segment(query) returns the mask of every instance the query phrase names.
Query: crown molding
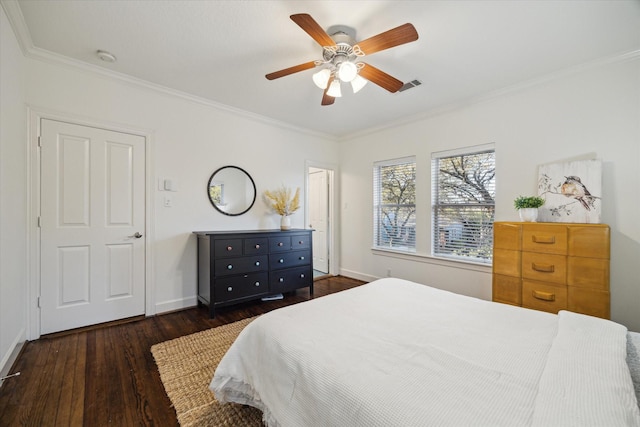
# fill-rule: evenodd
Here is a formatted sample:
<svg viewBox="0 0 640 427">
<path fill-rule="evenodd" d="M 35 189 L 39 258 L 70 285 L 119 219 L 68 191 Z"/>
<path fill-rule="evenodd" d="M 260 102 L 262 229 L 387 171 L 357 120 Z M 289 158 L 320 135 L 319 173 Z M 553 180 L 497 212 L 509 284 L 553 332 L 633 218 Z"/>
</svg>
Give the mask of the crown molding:
<svg viewBox="0 0 640 427">
<path fill-rule="evenodd" d="M 4 9 L 24 56 L 30 59 L 38 60 L 55 65 L 61 65 L 72 69 L 78 70 L 133 86 L 137 88 L 163 94 L 230 113 L 257 122 L 311 136 L 337 142 L 337 136 L 296 126 L 261 115 L 237 108 L 141 79 L 61 55 L 34 46 L 32 39 L 17 0 L 0 0 L 0 3 Z"/>
<path fill-rule="evenodd" d="M 640 59 L 640 50 L 633 50 L 620 53 L 559 70 L 503 88 L 485 93 L 478 96 L 463 99 L 414 115 L 403 118 L 390 123 L 341 136 L 339 140 L 342 142 L 361 137 L 389 129 L 417 122 L 465 108 L 475 105 L 484 103 L 546 83 L 580 73 L 588 70 L 597 68 L 608 65 L 627 62 Z"/>
</svg>

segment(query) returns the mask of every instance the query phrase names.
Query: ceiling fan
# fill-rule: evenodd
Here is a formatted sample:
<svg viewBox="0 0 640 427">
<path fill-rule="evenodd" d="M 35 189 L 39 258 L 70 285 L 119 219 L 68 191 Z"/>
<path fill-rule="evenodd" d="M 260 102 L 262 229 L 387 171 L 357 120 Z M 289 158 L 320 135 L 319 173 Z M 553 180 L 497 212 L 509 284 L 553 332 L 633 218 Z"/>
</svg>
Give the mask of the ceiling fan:
<svg viewBox="0 0 640 427">
<path fill-rule="evenodd" d="M 323 47 L 323 59 L 308 62 L 271 73 L 265 76 L 269 81 L 302 71 L 318 67 L 322 69 L 313 75 L 313 80 L 316 85 L 324 90 L 321 105 L 332 105 L 337 97 L 341 96 L 340 82 L 350 82 L 355 93 L 359 90 L 369 81 L 393 93 L 397 91 L 403 86 L 403 82 L 380 70 L 366 63 L 359 61 L 363 56 L 368 55 L 417 40 L 418 34 L 414 26 L 408 23 L 392 29 L 357 43 L 349 33 L 348 27 L 336 27 L 335 33 L 330 35 L 308 14 L 294 14 L 289 17 L 317 42 Z"/>
</svg>

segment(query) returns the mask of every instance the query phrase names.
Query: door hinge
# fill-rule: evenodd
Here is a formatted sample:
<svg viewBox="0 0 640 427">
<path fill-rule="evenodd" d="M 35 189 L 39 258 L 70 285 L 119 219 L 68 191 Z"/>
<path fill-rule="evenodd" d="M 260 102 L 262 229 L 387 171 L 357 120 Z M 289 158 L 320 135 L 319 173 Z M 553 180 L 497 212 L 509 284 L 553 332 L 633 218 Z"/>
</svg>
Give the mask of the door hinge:
<svg viewBox="0 0 640 427">
<path fill-rule="evenodd" d="M 37 227 L 40 228 L 41 228 L 41 218 L 39 215 L 37 218 Z"/>
<path fill-rule="evenodd" d="M 37 308 L 41 308 L 40 301 L 40 297 L 37 297 Z"/>
<path fill-rule="evenodd" d="M 37 146 L 41 148 L 42 147 L 41 142 L 41 136 L 38 136 L 37 139 Z"/>
</svg>

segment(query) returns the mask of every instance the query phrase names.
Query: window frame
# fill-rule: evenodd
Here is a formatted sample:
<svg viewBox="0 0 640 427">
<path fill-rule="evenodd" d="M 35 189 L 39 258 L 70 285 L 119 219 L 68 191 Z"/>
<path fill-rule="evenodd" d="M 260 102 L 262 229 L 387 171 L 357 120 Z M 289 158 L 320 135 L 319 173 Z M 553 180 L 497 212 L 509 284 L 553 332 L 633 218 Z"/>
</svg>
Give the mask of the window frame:
<svg viewBox="0 0 640 427">
<path fill-rule="evenodd" d="M 407 156 L 405 157 L 374 162 L 373 167 L 373 243 L 372 248 L 376 250 L 382 250 L 408 254 L 416 254 L 416 207 L 417 209 L 416 200 L 417 193 L 416 186 L 417 182 L 416 177 L 417 167 L 416 156 Z M 404 165 L 412 165 L 414 174 L 413 181 L 414 192 L 413 199 L 413 204 L 381 204 L 381 184 L 380 169 L 384 167 L 395 166 L 401 166 Z M 382 215 L 382 208 L 396 206 L 400 209 L 412 208 L 413 212 L 409 216 L 413 216 L 413 226 L 406 226 L 409 240 L 407 245 L 393 245 L 393 239 L 390 240 L 391 245 L 383 245 L 380 240 L 383 233 L 380 227 L 382 227 L 381 219 Z"/>
<path fill-rule="evenodd" d="M 495 144 L 491 143 L 431 153 L 431 189 L 432 193 L 431 202 L 431 254 L 435 258 L 486 265 L 492 264 L 493 258 L 493 225 L 495 221 L 495 179 L 496 161 Z M 440 183 L 439 174 L 440 168 L 437 167 L 437 162 L 454 157 L 473 156 L 485 153 L 493 153 L 493 174 L 489 190 L 493 197 L 492 203 L 465 202 L 455 203 L 450 201 L 444 202 L 440 199 Z M 459 226 L 453 231 L 457 238 L 454 243 L 446 251 L 441 249 L 443 245 L 442 240 L 444 238 L 447 242 L 451 241 L 448 233 L 441 233 L 443 226 L 442 216 L 438 212 L 442 207 L 459 211 L 466 209 L 473 211 L 478 208 L 476 215 L 480 217 L 485 216 L 490 217 L 488 222 L 480 220 L 466 229 L 464 224 Z M 484 243 L 478 245 L 466 244 L 470 236 L 479 235 L 479 239 Z M 467 251 L 479 251 L 487 256 L 463 255 L 452 253 L 456 251 L 462 252 Z M 488 208 L 489 212 L 481 211 Z M 448 247 L 448 243 L 443 244 Z"/>
</svg>

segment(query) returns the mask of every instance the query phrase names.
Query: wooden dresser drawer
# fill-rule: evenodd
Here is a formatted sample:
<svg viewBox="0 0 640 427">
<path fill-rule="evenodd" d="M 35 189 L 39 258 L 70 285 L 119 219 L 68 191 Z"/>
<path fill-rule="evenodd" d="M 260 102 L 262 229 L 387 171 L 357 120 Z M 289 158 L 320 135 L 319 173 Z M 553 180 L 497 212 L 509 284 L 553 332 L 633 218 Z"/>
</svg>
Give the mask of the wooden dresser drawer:
<svg viewBox="0 0 640 427">
<path fill-rule="evenodd" d="M 548 284 L 534 281 L 524 280 L 523 278 L 522 284 L 523 288 L 522 295 L 522 306 L 552 313 L 557 313 L 558 311 L 567 309 L 567 289 L 565 286 Z"/>
<path fill-rule="evenodd" d="M 310 264 L 311 260 L 311 254 L 309 250 L 302 251 L 288 252 L 270 256 L 270 269 L 279 269 L 292 267 Z"/>
<path fill-rule="evenodd" d="M 253 255 L 268 254 L 268 238 L 250 238 L 248 239 L 244 239 L 244 255 Z"/>
<path fill-rule="evenodd" d="M 567 270 L 567 263 L 566 256 L 562 255 L 549 254 L 530 252 L 522 252 L 522 277 L 524 278 L 564 285 L 566 284 Z"/>
<path fill-rule="evenodd" d="M 610 230 L 608 226 L 598 225 L 583 225 L 569 228 L 568 239 L 568 254 L 572 256 L 608 259 L 610 258 Z"/>
<path fill-rule="evenodd" d="M 576 287 L 596 289 L 602 291 L 609 291 L 610 263 L 608 259 L 591 258 L 573 257 L 568 257 L 567 285 Z"/>
<path fill-rule="evenodd" d="M 291 250 L 291 236 L 277 236 L 279 237 L 269 238 L 269 248 L 271 253 L 276 252 L 282 252 Z"/>
<path fill-rule="evenodd" d="M 567 228 L 562 226 L 531 224 L 524 224 L 522 232 L 522 250 L 542 253 L 567 254 Z"/>
<path fill-rule="evenodd" d="M 495 249 L 503 249 L 515 251 L 521 250 L 521 241 L 522 227 L 520 224 L 506 223 L 498 223 L 494 223 L 494 239 L 493 243 Z"/>
<path fill-rule="evenodd" d="M 214 252 L 216 257 L 237 256 L 242 255 L 243 245 L 242 239 L 224 239 L 222 240 L 216 240 L 214 244 Z"/>
<path fill-rule="evenodd" d="M 572 287 L 568 287 L 568 310 L 575 312 L 608 319 L 610 318 L 610 295 L 608 291 L 602 291 L 598 290 Z"/>
<path fill-rule="evenodd" d="M 214 263 L 214 270 L 215 276 L 222 276 L 263 271 L 268 269 L 268 261 L 269 257 L 265 254 L 260 256 L 254 256 L 234 258 L 230 258 L 216 259 Z"/>
<path fill-rule="evenodd" d="M 493 301 L 515 305 L 522 305 L 522 286 L 520 277 L 504 276 L 505 275 L 493 274 L 492 293 L 492 297 Z"/>
<path fill-rule="evenodd" d="M 513 250 L 499 249 L 495 248 L 493 255 L 493 273 L 497 274 L 517 277 L 521 277 L 521 256 L 522 252 Z"/>
<path fill-rule="evenodd" d="M 307 249 L 311 247 L 311 242 L 307 235 L 303 234 L 299 234 L 301 235 L 292 235 L 291 238 L 291 248 L 292 250 L 296 250 Z"/>
<path fill-rule="evenodd" d="M 230 277 L 220 279 L 215 282 L 215 292 L 219 301 L 228 301 L 253 296 L 266 294 L 269 292 L 268 273 L 266 272 L 257 273 Z"/>
<path fill-rule="evenodd" d="M 311 283 L 313 282 L 313 275 L 311 265 L 304 266 L 270 272 L 270 287 L 272 293 L 281 293 L 288 292 L 300 287 L 300 283 L 306 282 Z"/>
</svg>

